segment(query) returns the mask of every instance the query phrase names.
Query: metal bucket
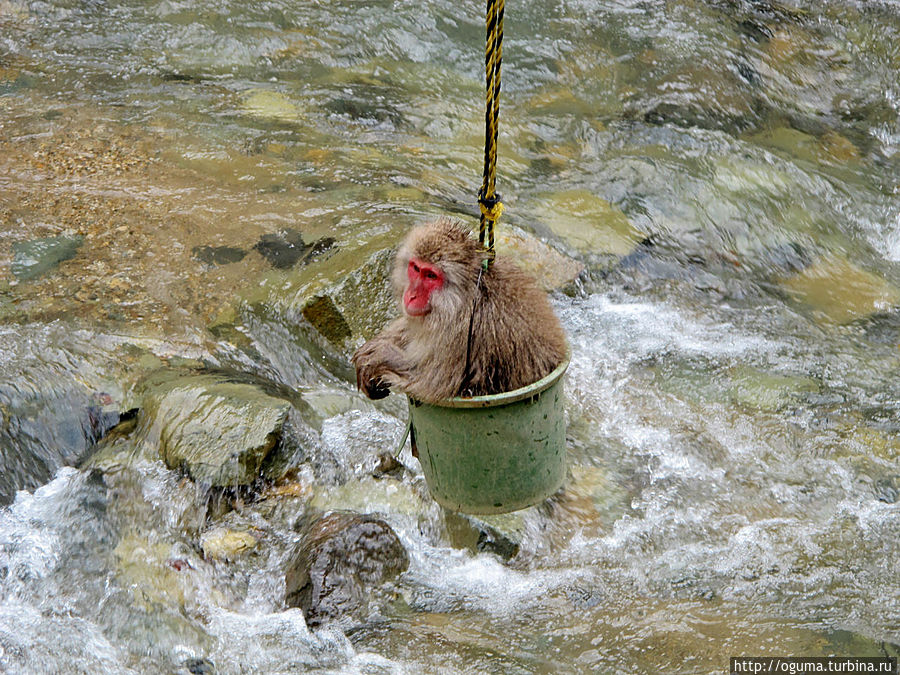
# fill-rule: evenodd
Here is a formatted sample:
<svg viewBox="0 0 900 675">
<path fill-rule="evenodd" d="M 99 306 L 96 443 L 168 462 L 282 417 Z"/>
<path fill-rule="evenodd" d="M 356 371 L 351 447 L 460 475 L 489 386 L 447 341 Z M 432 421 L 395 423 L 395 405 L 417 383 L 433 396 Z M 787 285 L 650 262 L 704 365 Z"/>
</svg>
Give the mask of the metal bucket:
<svg viewBox="0 0 900 675">
<path fill-rule="evenodd" d="M 562 382 L 568 363 L 568 358 L 548 376 L 526 387 L 495 395 L 448 399 L 437 404 L 426 404 L 409 399 L 411 440 L 434 499 L 448 509 L 474 514 L 503 513 L 520 509 L 539 503 L 557 491 L 563 484 L 566 472 L 565 427 Z"/>
</svg>

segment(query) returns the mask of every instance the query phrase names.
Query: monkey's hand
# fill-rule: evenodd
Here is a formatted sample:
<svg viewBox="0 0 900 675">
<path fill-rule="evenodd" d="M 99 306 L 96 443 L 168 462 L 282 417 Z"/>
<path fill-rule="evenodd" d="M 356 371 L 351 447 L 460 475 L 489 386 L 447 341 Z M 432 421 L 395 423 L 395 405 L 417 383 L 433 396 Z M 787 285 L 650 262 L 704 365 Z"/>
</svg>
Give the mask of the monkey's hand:
<svg viewBox="0 0 900 675">
<path fill-rule="evenodd" d="M 382 381 L 380 377 L 372 377 L 368 378 L 362 375 L 358 369 L 357 374 L 357 386 L 369 399 L 376 400 L 382 399 L 388 396 L 390 392 L 389 386 Z"/>
<path fill-rule="evenodd" d="M 352 361 L 356 369 L 357 388 L 371 399 L 376 400 L 384 398 L 390 393 L 390 381 L 392 373 L 390 366 L 386 358 L 389 353 L 397 350 L 392 345 L 376 337 L 365 344 L 354 353 Z"/>
</svg>

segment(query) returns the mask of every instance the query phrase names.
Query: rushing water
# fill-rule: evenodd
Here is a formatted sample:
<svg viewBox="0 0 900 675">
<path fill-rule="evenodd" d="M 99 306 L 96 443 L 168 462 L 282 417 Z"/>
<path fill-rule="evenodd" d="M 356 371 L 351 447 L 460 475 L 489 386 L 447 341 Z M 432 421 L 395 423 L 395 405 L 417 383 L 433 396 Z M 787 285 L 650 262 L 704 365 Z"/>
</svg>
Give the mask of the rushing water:
<svg viewBox="0 0 900 675">
<path fill-rule="evenodd" d="M 406 414 L 399 400 L 372 406 L 352 391 L 347 351 L 316 337 L 294 305 L 307 289 L 329 282 L 394 242 L 410 224 L 447 212 L 471 220 L 481 166 L 483 6 L 472 2 L 239 2 L 0 0 L 0 498 L 0 670 L 16 673 L 287 673 L 721 673 L 737 655 L 898 655 L 900 634 L 900 5 L 893 1 L 569 0 L 507 4 L 498 185 L 508 207 L 500 226 L 516 225 L 586 266 L 580 280 L 552 296 L 573 348 L 566 386 L 570 496 L 518 516 L 519 553 L 511 561 L 460 536 L 460 526 L 426 498 L 415 459 L 400 480 L 372 480 L 359 466 L 398 440 Z M 99 434 L 133 404 L 134 383 L 155 367 L 202 364 L 239 371 L 297 391 L 316 414 L 301 475 L 318 485 L 318 505 L 378 514 L 394 528 L 410 555 L 410 567 L 366 619 L 309 630 L 299 609 L 284 610 L 280 557 L 292 530 L 288 515 L 240 514 L 273 545 L 233 563 L 208 561 L 197 552 L 207 506 L 199 489 L 155 461 L 140 459 L 110 477 L 78 469 Z M 302 232 L 305 243 L 334 239 L 334 255 L 287 270 L 275 269 L 253 244 L 288 227 Z M 30 242 L 54 237 L 79 242 L 75 252 L 34 279 L 21 271 Z M 203 247 L 229 247 L 235 258 L 203 261 Z"/>
</svg>

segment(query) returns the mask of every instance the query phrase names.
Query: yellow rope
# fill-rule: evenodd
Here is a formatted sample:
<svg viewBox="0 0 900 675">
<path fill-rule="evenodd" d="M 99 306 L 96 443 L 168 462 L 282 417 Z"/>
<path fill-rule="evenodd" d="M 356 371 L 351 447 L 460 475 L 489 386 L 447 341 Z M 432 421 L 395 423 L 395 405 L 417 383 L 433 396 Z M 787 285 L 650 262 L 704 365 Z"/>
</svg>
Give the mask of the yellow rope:
<svg viewBox="0 0 900 675">
<path fill-rule="evenodd" d="M 487 266 L 491 263 L 495 255 L 494 248 L 494 226 L 504 209 L 500 197 L 495 191 L 500 86 L 500 75 L 502 55 L 504 0 L 487 0 L 486 26 L 487 30 L 485 58 L 486 80 L 485 147 L 483 183 L 478 195 L 481 212 L 479 232 L 479 242 L 487 251 Z"/>
</svg>

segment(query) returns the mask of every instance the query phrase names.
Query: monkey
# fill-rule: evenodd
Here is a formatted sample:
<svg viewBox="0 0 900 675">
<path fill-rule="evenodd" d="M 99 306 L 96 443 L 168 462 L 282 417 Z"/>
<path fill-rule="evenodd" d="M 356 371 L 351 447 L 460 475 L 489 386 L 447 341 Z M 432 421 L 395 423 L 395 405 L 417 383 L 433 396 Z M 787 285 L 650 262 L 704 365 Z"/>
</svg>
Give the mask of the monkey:
<svg viewBox="0 0 900 675">
<path fill-rule="evenodd" d="M 395 257 L 391 281 L 402 315 L 352 354 L 359 389 L 372 399 L 385 398 L 392 389 L 425 403 L 434 403 L 456 396 L 475 396 L 501 393 L 529 385 L 552 372 L 566 358 L 566 335 L 544 292 L 529 275 L 505 258 L 496 258 L 489 267 L 483 268 L 486 253 L 463 224 L 447 217 L 412 229 L 401 245 Z"/>
</svg>

